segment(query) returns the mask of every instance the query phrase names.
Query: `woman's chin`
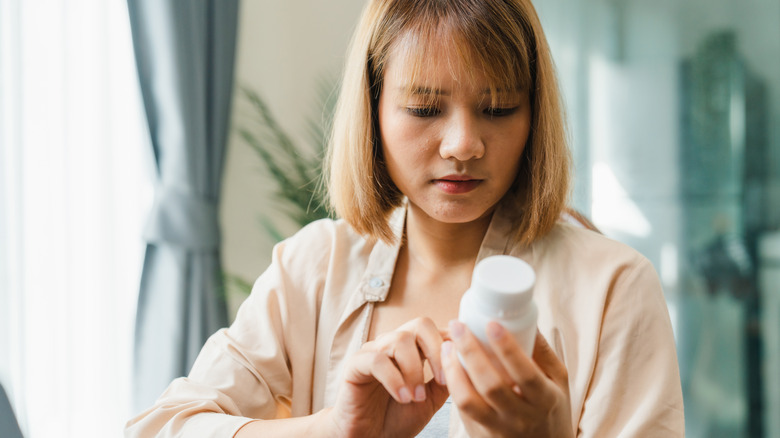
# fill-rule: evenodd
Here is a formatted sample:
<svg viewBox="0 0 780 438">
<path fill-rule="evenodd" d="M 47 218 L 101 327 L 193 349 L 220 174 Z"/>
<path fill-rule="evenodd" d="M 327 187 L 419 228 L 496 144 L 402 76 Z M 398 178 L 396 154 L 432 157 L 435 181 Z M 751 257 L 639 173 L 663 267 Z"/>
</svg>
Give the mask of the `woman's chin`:
<svg viewBox="0 0 780 438">
<path fill-rule="evenodd" d="M 422 209 L 425 215 L 438 222 L 449 224 L 467 224 L 488 217 L 493 210 L 493 206 L 480 206 L 446 203 L 442 205 L 437 205 Z"/>
</svg>

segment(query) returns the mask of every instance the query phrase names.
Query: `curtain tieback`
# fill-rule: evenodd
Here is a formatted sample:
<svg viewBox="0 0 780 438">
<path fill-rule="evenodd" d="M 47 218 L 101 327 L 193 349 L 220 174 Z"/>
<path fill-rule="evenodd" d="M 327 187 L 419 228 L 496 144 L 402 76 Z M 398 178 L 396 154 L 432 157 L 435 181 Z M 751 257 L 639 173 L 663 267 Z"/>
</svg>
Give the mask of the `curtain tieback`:
<svg viewBox="0 0 780 438">
<path fill-rule="evenodd" d="M 155 199 L 143 235 L 144 239 L 151 244 L 165 244 L 182 247 L 189 250 L 207 251 L 219 249 L 220 237 L 218 218 L 218 205 L 215 201 L 177 189 L 169 187 L 160 187 L 156 190 Z"/>
</svg>

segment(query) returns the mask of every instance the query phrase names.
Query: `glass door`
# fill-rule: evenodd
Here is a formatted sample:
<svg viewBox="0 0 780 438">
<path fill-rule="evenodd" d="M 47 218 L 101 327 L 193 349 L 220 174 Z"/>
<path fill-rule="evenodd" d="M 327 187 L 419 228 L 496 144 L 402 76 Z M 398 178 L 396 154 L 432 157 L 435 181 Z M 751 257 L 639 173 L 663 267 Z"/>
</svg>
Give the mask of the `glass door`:
<svg viewBox="0 0 780 438">
<path fill-rule="evenodd" d="M 607 235 L 627 243 L 644 253 L 654 264 L 665 287 L 676 336 L 685 401 L 687 437 L 780 437 L 780 3 L 763 0 L 536 0 L 536 5 L 547 33 L 559 71 L 569 115 L 577 175 L 575 205 L 590 216 Z"/>
</svg>

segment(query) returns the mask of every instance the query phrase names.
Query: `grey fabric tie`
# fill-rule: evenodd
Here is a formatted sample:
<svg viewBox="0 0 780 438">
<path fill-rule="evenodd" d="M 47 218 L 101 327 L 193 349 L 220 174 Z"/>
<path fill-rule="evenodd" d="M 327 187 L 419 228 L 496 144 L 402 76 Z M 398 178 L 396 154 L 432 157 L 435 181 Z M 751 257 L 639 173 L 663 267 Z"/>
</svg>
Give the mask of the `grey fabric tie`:
<svg viewBox="0 0 780 438">
<path fill-rule="evenodd" d="M 157 191 L 147 224 L 144 231 L 144 239 L 151 244 L 164 244 L 171 245 L 194 251 L 205 251 L 218 249 L 220 241 L 220 235 L 218 217 L 218 205 L 215 201 L 194 195 L 178 188 L 166 187 L 160 187 Z"/>
</svg>

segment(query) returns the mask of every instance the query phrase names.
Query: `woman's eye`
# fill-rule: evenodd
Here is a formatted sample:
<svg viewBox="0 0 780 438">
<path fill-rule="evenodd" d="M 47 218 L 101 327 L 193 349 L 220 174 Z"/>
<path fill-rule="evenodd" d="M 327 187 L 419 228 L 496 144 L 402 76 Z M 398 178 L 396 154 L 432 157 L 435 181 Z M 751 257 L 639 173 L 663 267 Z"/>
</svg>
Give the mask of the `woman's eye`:
<svg viewBox="0 0 780 438">
<path fill-rule="evenodd" d="M 431 117 L 439 114 L 440 112 L 438 108 L 434 107 L 407 107 L 407 112 L 412 115 L 416 117 Z"/>
<path fill-rule="evenodd" d="M 507 116 L 513 114 L 519 107 L 489 107 L 484 110 L 484 113 L 491 117 L 496 117 Z"/>
</svg>

